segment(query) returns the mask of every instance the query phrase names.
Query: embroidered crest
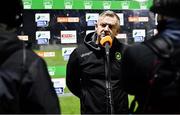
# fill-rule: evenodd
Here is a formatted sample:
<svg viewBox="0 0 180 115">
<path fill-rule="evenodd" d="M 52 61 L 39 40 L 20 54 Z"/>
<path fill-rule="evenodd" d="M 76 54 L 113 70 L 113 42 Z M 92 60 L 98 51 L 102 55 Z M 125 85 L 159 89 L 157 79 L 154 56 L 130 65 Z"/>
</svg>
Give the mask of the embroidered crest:
<svg viewBox="0 0 180 115">
<path fill-rule="evenodd" d="M 120 61 L 122 57 L 120 52 L 116 52 L 115 55 L 116 60 L 119 61 Z"/>
</svg>

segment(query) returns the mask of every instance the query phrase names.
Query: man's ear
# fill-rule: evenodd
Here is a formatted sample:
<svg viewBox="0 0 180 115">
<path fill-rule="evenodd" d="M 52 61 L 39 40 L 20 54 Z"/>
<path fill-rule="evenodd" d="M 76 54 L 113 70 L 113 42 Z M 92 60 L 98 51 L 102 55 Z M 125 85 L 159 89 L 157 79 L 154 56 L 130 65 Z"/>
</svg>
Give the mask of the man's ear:
<svg viewBox="0 0 180 115">
<path fill-rule="evenodd" d="M 117 32 L 118 35 L 120 33 L 120 29 L 118 29 Z"/>
<path fill-rule="evenodd" d="M 120 29 L 121 28 L 117 29 L 117 33 L 115 34 L 119 34 L 120 33 Z"/>
</svg>

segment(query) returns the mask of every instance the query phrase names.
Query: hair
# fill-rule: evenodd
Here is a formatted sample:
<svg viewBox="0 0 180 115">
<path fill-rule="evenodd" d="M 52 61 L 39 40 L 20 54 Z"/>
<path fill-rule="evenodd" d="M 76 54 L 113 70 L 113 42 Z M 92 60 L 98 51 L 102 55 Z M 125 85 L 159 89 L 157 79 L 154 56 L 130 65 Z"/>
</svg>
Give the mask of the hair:
<svg viewBox="0 0 180 115">
<path fill-rule="evenodd" d="M 0 23 L 6 24 L 9 28 L 19 27 L 22 22 L 22 17 L 23 7 L 22 0 L 7 0 L 3 1 L 0 5 L 0 13 L 1 17 L 0 18 Z"/>
<path fill-rule="evenodd" d="M 118 21 L 117 22 L 119 30 L 120 30 L 120 19 L 118 15 L 114 12 L 109 10 L 103 12 L 98 16 L 101 17 L 107 16 L 112 17 L 116 17 Z"/>
</svg>

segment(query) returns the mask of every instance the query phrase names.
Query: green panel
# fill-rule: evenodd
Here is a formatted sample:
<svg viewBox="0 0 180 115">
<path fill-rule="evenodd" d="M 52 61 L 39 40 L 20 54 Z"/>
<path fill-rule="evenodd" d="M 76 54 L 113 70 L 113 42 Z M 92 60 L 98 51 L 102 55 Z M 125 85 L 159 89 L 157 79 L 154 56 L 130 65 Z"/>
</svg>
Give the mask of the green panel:
<svg viewBox="0 0 180 115">
<path fill-rule="evenodd" d="M 84 9 L 84 2 L 81 0 L 74 0 L 73 3 L 73 9 Z"/>
<path fill-rule="evenodd" d="M 32 0 L 32 9 L 44 9 L 43 2 L 43 0 L 37 0 L 39 1 L 35 0 Z"/>
<path fill-rule="evenodd" d="M 54 0 L 53 3 L 53 9 L 64 9 L 64 0 Z"/>
<path fill-rule="evenodd" d="M 116 1 L 118 2 L 112 2 L 111 4 L 113 7 L 113 9 L 121 9 L 121 1 Z"/>
<path fill-rule="evenodd" d="M 38 53 L 39 52 L 55 52 L 55 56 L 53 57 L 43 57 L 43 58 L 46 62 L 48 66 L 48 70 L 52 78 L 64 78 L 66 75 L 66 67 L 67 61 L 65 61 L 62 55 L 62 50 L 33 50 Z"/>
<path fill-rule="evenodd" d="M 93 4 L 92 9 L 103 9 L 102 5 L 102 1 L 93 1 Z"/>
<path fill-rule="evenodd" d="M 53 78 L 62 78 L 66 77 L 66 65 L 62 66 L 48 66 L 48 72 L 49 70 L 50 74 L 52 73 L 55 74 L 50 76 Z"/>
<path fill-rule="evenodd" d="M 91 1 L 90 3 L 92 4 L 91 9 L 107 9 L 103 6 L 106 6 L 105 3 L 109 2 L 110 6 L 111 4 L 110 8 L 106 8 L 109 9 L 124 9 L 123 7 L 125 2 L 128 2 L 129 6 L 127 9 L 140 9 L 141 3 L 134 0 L 23 0 L 24 4 L 24 8 L 27 9 L 85 9 L 85 1 Z M 147 7 L 147 10 L 152 4 L 152 0 L 149 0 L 145 3 Z M 66 3 L 68 7 L 64 7 Z M 27 5 L 27 4 L 29 4 L 28 8 Z M 71 7 L 68 6 L 73 6 Z M 30 6 L 32 7 L 29 7 Z"/>
<path fill-rule="evenodd" d="M 133 2 L 130 2 L 130 7 L 129 5 L 130 9 L 140 9 L 139 4 L 139 3 L 135 1 L 131 1 Z"/>
</svg>

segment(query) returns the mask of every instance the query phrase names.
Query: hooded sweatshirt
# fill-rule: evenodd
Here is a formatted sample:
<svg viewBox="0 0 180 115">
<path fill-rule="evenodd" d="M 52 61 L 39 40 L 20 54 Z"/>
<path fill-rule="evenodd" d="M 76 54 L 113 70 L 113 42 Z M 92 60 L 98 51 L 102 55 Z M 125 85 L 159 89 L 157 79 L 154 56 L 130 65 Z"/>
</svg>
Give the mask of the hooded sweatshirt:
<svg viewBox="0 0 180 115">
<path fill-rule="evenodd" d="M 121 58 L 125 45 L 119 42 L 116 38 L 114 39 L 112 47 L 110 49 L 110 76 L 111 80 L 107 80 L 105 76 L 105 65 L 106 61 L 105 48 L 98 44 L 95 44 L 96 38 L 97 38 L 95 33 L 90 33 L 85 37 L 84 42 L 84 43 L 80 45 L 74 50 L 70 56 L 70 58 L 67 65 L 66 83 L 68 87 L 72 93 L 80 98 L 81 106 L 81 113 L 90 114 L 90 113 L 101 114 L 105 114 L 110 112 L 106 111 L 108 110 L 110 105 L 107 101 L 107 89 L 106 82 L 110 82 L 111 86 L 112 104 L 114 112 L 115 113 L 127 113 L 128 107 L 128 100 L 127 95 L 123 90 L 121 86 Z"/>
<path fill-rule="evenodd" d="M 33 113 L 60 113 L 60 111 L 59 102 L 52 83 L 49 75 L 47 69 L 45 61 L 42 59 L 30 49 L 25 49 L 25 46 L 23 42 L 19 40 L 18 39 L 14 33 L 9 31 L 4 30 L 2 31 L 1 29 L 0 34 L 0 88 L 0 113 L 10 113 L 8 114 L 17 113 L 24 113 L 28 114 Z"/>
</svg>

